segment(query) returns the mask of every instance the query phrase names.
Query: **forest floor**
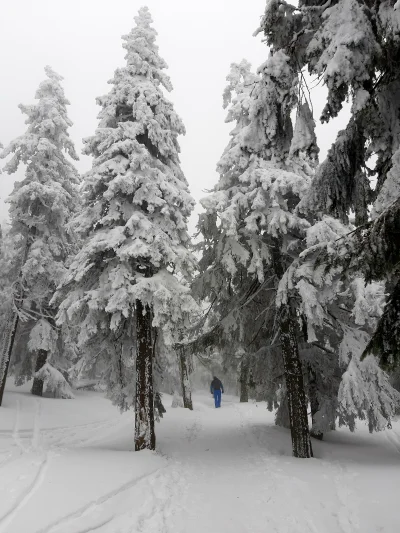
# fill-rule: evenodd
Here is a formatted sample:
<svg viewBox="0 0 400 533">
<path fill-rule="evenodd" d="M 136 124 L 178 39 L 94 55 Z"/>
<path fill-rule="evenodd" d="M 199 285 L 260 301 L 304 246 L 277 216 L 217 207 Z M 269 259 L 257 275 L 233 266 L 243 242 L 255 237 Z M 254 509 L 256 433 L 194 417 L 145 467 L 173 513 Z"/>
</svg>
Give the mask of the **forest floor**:
<svg viewBox="0 0 400 533">
<path fill-rule="evenodd" d="M 28 387 L 16 389 L 11 383 L 6 390 L 0 413 L 0 533 L 274 533 L 370 533 L 374 532 L 395 533 L 399 532 L 400 422 L 394 422 L 392 430 L 370 436 L 362 423 L 354 434 L 343 429 L 333 432 L 322 442 L 313 441 L 315 458 L 308 460 L 291 458 L 290 432 L 274 425 L 274 416 L 263 403 L 240 404 L 235 396 L 223 395 L 222 409 L 214 409 L 212 397 L 204 393 L 194 394 L 194 411 L 170 408 L 171 397 L 163 395 L 167 413 L 157 426 L 157 452 L 133 452 L 133 412 L 121 413 L 98 392 L 77 391 L 75 400 L 35 399 L 28 392 Z"/>
</svg>

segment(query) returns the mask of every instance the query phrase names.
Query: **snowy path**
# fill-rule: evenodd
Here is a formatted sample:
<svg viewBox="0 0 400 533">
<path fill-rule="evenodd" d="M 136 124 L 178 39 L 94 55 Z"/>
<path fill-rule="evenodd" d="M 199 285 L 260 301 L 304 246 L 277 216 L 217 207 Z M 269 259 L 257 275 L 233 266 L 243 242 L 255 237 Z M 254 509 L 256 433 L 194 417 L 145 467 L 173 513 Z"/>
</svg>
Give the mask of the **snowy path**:
<svg viewBox="0 0 400 533">
<path fill-rule="evenodd" d="M 327 442 L 314 442 L 316 460 L 295 460 L 290 455 L 290 437 L 287 431 L 273 426 L 273 415 L 266 410 L 264 404 L 239 404 L 235 398 L 224 395 L 222 409 L 213 409 L 211 396 L 203 394 L 195 395 L 195 410 L 170 409 L 170 398 L 166 398 L 167 414 L 157 428 L 158 452 L 132 453 L 133 413 L 121 414 L 97 393 L 78 392 L 76 400 L 33 399 L 29 394 L 9 391 L 0 414 L 0 533 L 218 533 L 306 533 L 397 533 L 400 529 L 396 511 L 400 473 L 400 423 L 395 423 L 392 431 L 370 437 L 363 427 L 354 435 L 342 430 L 330 435 Z"/>
</svg>

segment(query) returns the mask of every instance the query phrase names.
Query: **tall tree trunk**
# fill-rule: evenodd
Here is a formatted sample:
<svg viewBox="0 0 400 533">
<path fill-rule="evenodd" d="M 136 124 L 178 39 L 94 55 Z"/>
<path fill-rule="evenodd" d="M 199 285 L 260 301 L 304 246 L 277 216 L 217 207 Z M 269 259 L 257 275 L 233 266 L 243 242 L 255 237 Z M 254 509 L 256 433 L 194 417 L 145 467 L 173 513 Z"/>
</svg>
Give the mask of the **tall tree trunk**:
<svg viewBox="0 0 400 533">
<path fill-rule="evenodd" d="M 11 357 L 19 321 L 19 316 L 17 312 L 13 309 L 11 309 L 9 315 L 5 328 L 3 335 L 2 342 L 2 346 L 0 368 L 0 375 L 1 379 L 0 384 L 0 407 L 2 404 L 3 396 Z"/>
<path fill-rule="evenodd" d="M 187 409 L 193 410 L 193 406 L 191 394 L 191 387 L 189 377 L 188 361 L 187 357 L 185 353 L 185 347 L 180 347 L 178 353 L 179 360 L 180 366 L 180 373 L 181 383 L 183 402 L 184 408 L 189 408 Z"/>
<path fill-rule="evenodd" d="M 0 406 L 2 405 L 2 401 L 11 357 L 17 330 L 19 321 L 19 316 L 17 310 L 11 307 L 3 334 L 1 351 L 0 372 Z M 14 300 L 19 301 L 19 306 L 22 307 L 23 303 L 24 293 L 19 283 L 22 277 L 22 270 L 19 271 L 17 288 L 14 294 Z M 21 270 L 27 259 L 30 247 L 30 241 L 28 236 L 25 246 L 23 256 L 21 262 Z M 35 229 L 32 230 L 32 235 L 35 235 Z"/>
<path fill-rule="evenodd" d="M 293 456 L 300 458 L 309 458 L 313 456 L 308 424 L 306 395 L 305 395 L 301 361 L 300 362 L 296 330 L 296 316 L 289 300 L 288 304 L 282 305 L 281 309 L 280 324 L 280 336 L 288 400 L 289 416 L 291 429 L 292 447 Z"/>
<path fill-rule="evenodd" d="M 315 416 L 320 408 L 318 396 L 318 390 L 317 386 L 316 373 L 309 363 L 308 367 L 308 374 L 309 394 L 312 422 L 311 436 L 319 440 L 323 440 L 323 432 L 316 427 L 316 423 Z"/>
<path fill-rule="evenodd" d="M 248 389 L 249 381 L 249 363 L 247 353 L 242 358 L 240 365 L 240 379 L 239 377 L 240 385 L 240 402 L 243 403 L 248 402 L 249 398 L 249 393 Z"/>
<path fill-rule="evenodd" d="M 156 443 L 154 425 L 153 373 L 152 313 L 148 305 L 143 306 L 141 301 L 137 299 L 136 304 L 137 355 L 136 360 L 136 386 L 135 409 L 135 451 L 146 449 L 154 450 Z"/>
<path fill-rule="evenodd" d="M 297 334 L 297 318 L 294 304 L 289 295 L 287 304 L 281 304 L 279 321 L 280 329 L 280 338 L 287 395 L 292 444 L 292 452 L 294 457 L 303 458 L 309 458 L 313 456 L 308 423 L 306 394 L 305 393 L 301 362 L 299 352 Z M 271 249 L 272 257 L 272 263 L 275 274 L 278 280 L 282 279 L 288 265 L 286 264 L 281 252 L 282 247 L 282 243 L 280 239 L 274 239 L 274 245 Z"/>
<path fill-rule="evenodd" d="M 48 356 L 49 351 L 40 349 L 37 356 L 35 369 L 35 373 L 39 371 L 46 363 Z M 39 379 L 35 377 L 33 383 L 31 391 L 32 394 L 38 396 L 43 396 L 43 380 Z"/>
</svg>

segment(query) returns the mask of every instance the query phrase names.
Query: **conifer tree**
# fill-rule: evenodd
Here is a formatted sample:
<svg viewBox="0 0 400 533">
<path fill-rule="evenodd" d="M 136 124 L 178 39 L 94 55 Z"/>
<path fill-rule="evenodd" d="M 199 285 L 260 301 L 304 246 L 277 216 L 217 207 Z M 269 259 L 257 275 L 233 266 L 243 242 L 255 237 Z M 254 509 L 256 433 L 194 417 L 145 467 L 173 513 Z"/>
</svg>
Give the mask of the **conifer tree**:
<svg viewBox="0 0 400 533">
<path fill-rule="evenodd" d="M 290 114 L 297 103 L 297 73 L 284 51 L 277 51 L 259 68 L 259 76 L 251 75 L 247 61 L 234 66 L 229 78 L 230 84 L 225 95 L 229 104 L 231 92 L 235 93 L 227 120 L 237 122 L 230 141 L 218 166 L 221 177 L 212 194 L 201 202 L 206 209 L 206 220 L 201 222 L 206 234 L 214 224 L 214 264 L 218 262 L 218 267 L 207 271 L 215 290 L 218 283 L 215 271 L 236 280 L 233 284 L 233 294 L 237 293 L 237 279 L 248 279 L 250 288 L 242 301 L 242 306 L 257 293 L 262 297 L 262 291 L 275 287 L 298 252 L 308 222 L 294 214 L 294 208 L 308 187 L 312 170 L 307 157 L 294 155 L 299 152 L 312 152 L 310 147 L 300 147 L 298 134 L 295 139 L 296 144 L 290 153 L 293 136 Z M 281 306 L 278 319 L 280 340 L 286 381 L 293 448 L 293 454 L 297 457 L 310 457 L 312 453 L 308 428 L 306 399 L 304 389 L 302 368 L 298 348 L 296 311 L 292 299 L 288 298 Z M 314 142 L 315 137 L 311 133 L 309 141 Z M 218 216 L 221 225 L 215 225 Z M 242 327 L 246 328 L 241 316 Z"/>
<path fill-rule="evenodd" d="M 22 164 L 26 165 L 25 179 L 15 184 L 14 189 L 8 200 L 10 207 L 10 236 L 14 241 L 15 250 L 10 266 L 15 287 L 7 325 L 4 331 L 2 353 L 2 388 L 5 380 L 20 315 L 32 318 L 36 321 L 30 333 L 29 350 L 36 354 L 36 373 L 46 364 L 50 355 L 54 351 L 58 335 L 54 320 L 56 309 L 49 303 L 65 271 L 65 261 L 73 249 L 74 237 L 68 233 L 67 224 L 72 214 L 79 204 L 78 186 L 79 178 L 76 170 L 68 158 L 78 159 L 73 144 L 67 131 L 72 124 L 67 115 L 67 101 L 61 83 L 63 78 L 46 66 L 47 79 L 40 84 L 35 96 L 38 102 L 32 105 L 19 105 L 21 111 L 27 115 L 28 132 L 14 140 L 0 154 L 2 158 L 13 155 L 3 170 L 12 175 Z M 43 381 L 39 376 L 33 382 L 32 394 L 42 395 Z"/>
<path fill-rule="evenodd" d="M 400 396 L 390 384 L 388 377 L 379 367 L 377 359 L 370 357 L 363 361 L 362 355 L 382 313 L 385 301 L 385 291 L 382 283 L 365 284 L 365 279 L 360 276 L 361 269 L 349 269 L 348 260 L 350 256 L 347 239 L 349 228 L 336 219 L 326 217 L 307 230 L 307 248 L 293 264 L 278 290 L 285 292 L 288 286 L 293 287 L 299 294 L 298 307 L 307 324 L 308 341 L 324 351 L 325 357 L 317 353 L 311 353 L 308 360 L 313 371 L 317 371 L 317 384 L 318 402 L 315 428 L 323 433 L 330 429 L 330 424 L 339 415 L 339 425 L 345 424 L 354 431 L 356 418 L 368 420 L 369 431 L 379 431 L 390 424 L 400 400 Z"/>
<path fill-rule="evenodd" d="M 225 194 L 233 196 L 238 189 L 241 173 L 247 166 L 247 155 L 244 151 L 241 156 L 241 139 L 244 128 L 250 124 L 249 112 L 251 101 L 251 94 L 260 78 L 251 72 L 251 65 L 245 59 L 238 64 L 234 63 L 227 78 L 228 83 L 223 96 L 223 106 L 229 110 L 226 121 L 236 123 L 231 133 L 231 139 L 217 167 L 220 177 L 212 195 L 201 201 L 207 211 L 199 217 L 198 230 L 203 240 L 197 245 L 202 257 L 199 262 L 200 272 L 193 285 L 193 290 L 198 297 L 208 301 L 207 324 L 203 329 L 217 332 L 212 341 L 213 345 L 218 348 L 223 358 L 224 367 L 240 373 L 241 401 L 247 401 L 252 354 L 271 340 L 273 329 L 275 282 L 272 273 L 265 262 L 256 259 L 252 268 L 248 270 L 247 261 L 252 253 L 252 245 L 256 251 L 259 245 L 257 236 L 252 240 L 240 230 L 235 233 L 227 232 L 225 223 L 220 225 L 218 219 L 230 214 L 221 212 L 211 203 L 216 196 Z M 254 270 L 257 266 L 258 260 L 260 278 L 264 277 L 262 283 Z M 203 348 L 201 341 L 198 347 Z M 245 212 L 244 206 L 240 211 Z M 265 255 L 267 250 L 264 246 Z"/>
<path fill-rule="evenodd" d="M 347 343 L 351 330 L 353 359 L 344 364 L 354 371 L 347 370 L 341 378 L 338 407 L 341 421 L 352 421 L 346 408 L 364 418 L 366 412 L 380 412 L 381 418 L 390 422 L 397 400 L 392 388 L 380 386 L 385 380 L 371 360 L 360 368 L 360 343 L 354 340 L 362 333 L 367 339 L 381 310 L 383 289 L 378 283 L 368 289 L 377 304 L 375 308 L 368 301 L 365 307 L 372 315 L 370 323 L 359 322 L 358 303 L 364 300 L 357 288 L 364 283 L 358 276 L 365 274 L 366 281 L 383 277 L 368 275 L 368 264 L 378 264 L 374 248 L 376 242 L 368 242 L 363 227 L 367 223 L 369 205 L 377 193 L 380 200 L 373 212 L 380 213 L 390 197 L 399 187 L 392 178 L 389 187 L 385 187 L 386 178 L 394 175 L 390 172 L 391 160 L 399 145 L 398 128 L 398 63 L 390 60 L 399 54 L 399 23 L 394 1 L 377 2 L 360 2 L 356 0 L 341 0 L 327 3 L 304 0 L 297 7 L 282 1 L 273 0 L 267 4 L 261 27 L 274 51 L 283 50 L 289 56 L 299 72 L 304 68 L 324 82 L 328 89 L 327 102 L 320 120 L 328 121 L 339 113 L 347 96 L 352 96 L 351 118 L 345 130 L 340 132 L 325 161 L 318 167 L 312 186 L 296 208 L 299 215 L 304 214 L 317 226 L 309 230 L 308 240 L 320 232 L 309 251 L 303 253 L 299 266 L 293 265 L 282 285 L 300 294 L 300 308 L 304 312 L 308 326 L 330 322 L 345 310 L 351 314 L 344 320 L 342 316 L 330 330 L 336 338 L 324 350 L 333 348 L 332 357 L 338 356 L 342 345 Z M 366 403 L 355 396 L 342 401 L 342 394 L 356 393 L 357 387 L 375 391 L 375 405 L 364 410 L 353 407 Z M 354 233 L 348 223 L 350 211 L 355 212 L 355 223 L 361 228 Z M 374 170 L 368 169 L 367 160 L 372 154 L 378 156 Z M 370 428 L 381 429 L 377 415 L 369 418 Z M 353 236 L 350 241 L 359 240 L 359 245 L 343 246 L 349 231 Z M 376 175 L 377 187 L 373 192 L 368 179 L 372 173 Z M 327 214 L 337 217 L 344 225 L 327 219 L 320 219 Z M 343 386 L 351 378 L 358 382 L 353 387 Z M 327 338 L 322 330 L 313 332 L 320 338 Z M 380 260 L 382 273 L 386 259 L 382 254 Z M 308 89 L 302 77 L 302 91 Z M 343 277 L 349 288 L 344 292 Z M 376 234 L 372 228 L 368 235 Z M 374 249 L 374 257 L 369 256 Z"/>
<path fill-rule="evenodd" d="M 143 7 L 135 18 L 136 25 L 129 34 L 123 36 L 126 65 L 116 70 L 111 82 L 112 88 L 108 94 L 96 100 L 101 107 L 99 126 L 94 136 L 85 139 L 84 153 L 93 156 L 93 168 L 85 175 L 83 188 L 84 206 L 74 225 L 84 240 L 84 245 L 73 261 L 60 293 L 63 298 L 60 308 L 59 322 L 71 321 L 80 327 L 79 344 L 85 346 L 87 366 L 100 357 L 106 362 L 105 378 L 111 398 L 122 408 L 135 407 L 135 450 L 155 448 L 153 389 L 154 347 L 158 328 L 162 328 L 163 341 L 170 345 L 176 341 L 176 329 L 184 326 L 190 312 L 195 306 L 185 279 L 189 279 L 195 262 L 188 248 L 187 220 L 194 203 L 189 193 L 187 182 L 180 167 L 178 135 L 186 133 L 183 124 L 164 94 L 163 88 L 170 92 L 173 86 L 165 73 L 166 63 L 159 55 L 155 41 L 157 33 L 151 26 L 152 20 L 148 8 Z M 133 374 L 133 363 L 135 367 L 136 381 Z"/>
<path fill-rule="evenodd" d="M 389 198 L 385 183 L 395 162 L 395 155 L 399 147 L 399 62 L 391 60 L 399 55 L 400 10 L 395 0 L 376 2 L 353 0 L 337 0 L 328 3 L 311 0 L 302 0 L 297 7 L 283 1 L 273 0 L 267 5 L 260 28 L 266 35 L 268 44 L 278 49 L 283 49 L 296 61 L 299 70 L 306 68 L 327 86 L 328 92 L 327 101 L 321 117 L 324 123 L 337 116 L 347 98 L 352 98 L 351 116 L 346 128 L 340 131 L 325 160 L 319 167 L 312 187 L 300 203 L 300 209 L 311 216 L 329 214 L 347 223 L 350 210 L 354 212 L 356 226 L 368 222 L 368 205 L 379 196 L 374 209 L 375 214 L 382 212 L 382 201 Z M 369 179 L 372 174 L 376 180 L 376 188 L 372 190 Z M 370 169 L 368 161 L 373 154 L 377 163 Z M 391 177 L 391 192 L 399 191 Z"/>
</svg>

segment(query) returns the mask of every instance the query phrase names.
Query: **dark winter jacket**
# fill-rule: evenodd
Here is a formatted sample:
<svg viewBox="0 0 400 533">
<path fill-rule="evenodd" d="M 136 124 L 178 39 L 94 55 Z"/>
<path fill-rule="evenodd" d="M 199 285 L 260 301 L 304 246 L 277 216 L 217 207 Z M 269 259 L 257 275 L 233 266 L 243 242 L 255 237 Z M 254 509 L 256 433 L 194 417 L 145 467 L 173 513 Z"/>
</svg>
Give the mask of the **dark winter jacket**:
<svg viewBox="0 0 400 533">
<path fill-rule="evenodd" d="M 218 378 L 214 376 L 213 380 L 211 383 L 210 387 L 210 391 L 213 395 L 214 391 L 215 390 L 221 390 L 222 394 L 224 391 L 223 385 L 222 383 Z"/>
</svg>

